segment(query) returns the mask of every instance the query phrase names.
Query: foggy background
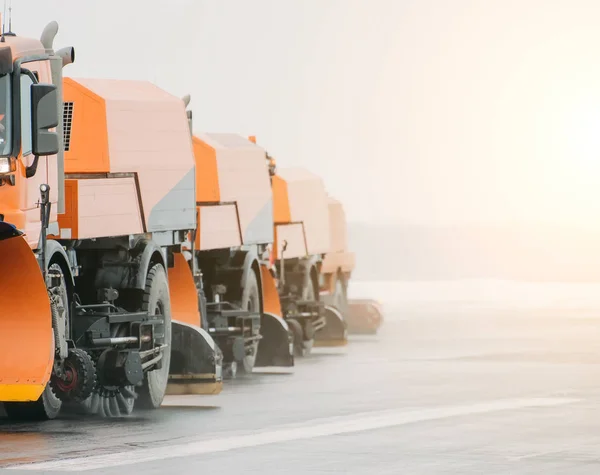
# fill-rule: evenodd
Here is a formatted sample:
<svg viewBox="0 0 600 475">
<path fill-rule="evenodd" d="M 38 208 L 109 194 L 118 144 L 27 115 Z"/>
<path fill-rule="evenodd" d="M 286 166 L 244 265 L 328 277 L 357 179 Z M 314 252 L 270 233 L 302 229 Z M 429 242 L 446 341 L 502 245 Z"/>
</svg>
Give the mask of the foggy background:
<svg viewBox="0 0 600 475">
<path fill-rule="evenodd" d="M 593 0 L 564 1 L 540 0 L 203 0 L 140 1 L 13 0 L 13 30 L 19 35 L 38 37 L 47 22 L 58 19 L 61 29 L 55 46 L 74 45 L 77 61 L 64 71 L 69 76 L 147 79 L 178 96 L 191 93 L 196 131 L 250 133 L 277 159 L 280 166 L 305 166 L 323 177 L 330 193 L 344 202 L 349 221 L 351 245 L 358 255 L 357 279 L 421 280 L 487 277 L 530 280 L 599 280 L 600 194 L 600 62 L 600 3 Z"/>
</svg>

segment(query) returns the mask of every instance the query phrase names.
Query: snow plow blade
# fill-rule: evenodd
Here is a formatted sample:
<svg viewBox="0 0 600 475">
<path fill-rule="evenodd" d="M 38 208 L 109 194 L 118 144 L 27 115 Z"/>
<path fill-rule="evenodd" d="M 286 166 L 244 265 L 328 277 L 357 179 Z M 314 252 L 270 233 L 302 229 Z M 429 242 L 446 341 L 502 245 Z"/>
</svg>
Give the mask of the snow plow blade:
<svg viewBox="0 0 600 475">
<path fill-rule="evenodd" d="M 171 395 L 198 394 L 217 394 L 221 392 L 222 386 L 222 354 L 214 341 L 207 332 L 200 328 L 172 321 L 172 341 L 170 371 L 166 394 Z"/>
<path fill-rule="evenodd" d="M 171 299 L 172 319 L 171 359 L 170 363 L 169 378 L 166 394 L 171 395 L 198 394 L 218 394 L 222 387 L 222 353 L 210 335 L 201 326 L 199 298 L 190 267 L 182 254 L 174 254 L 174 266 L 168 269 L 169 289 Z"/>
<path fill-rule="evenodd" d="M 343 346 L 347 345 L 347 334 L 346 323 L 341 313 L 334 306 L 325 305 L 324 310 L 326 322 L 324 328 L 317 332 L 315 336 L 314 347 L 330 347 Z"/>
<path fill-rule="evenodd" d="M 263 313 L 261 316 L 261 334 L 262 338 L 259 343 L 257 355 L 255 363 L 255 367 L 294 367 L 293 344 L 290 335 L 288 326 L 284 319 L 277 315 L 269 313 Z"/>
<path fill-rule="evenodd" d="M 2 307 L 0 319 L 0 402 L 18 402 L 37 401 L 49 380 L 53 364 L 53 340 L 50 303 L 45 283 L 37 260 L 27 242 L 20 236 L 3 239 L 0 231 L 0 300 Z"/>
<path fill-rule="evenodd" d="M 355 300 L 350 300 L 348 306 L 348 310 L 346 314 L 346 319 L 349 333 L 354 334 L 376 334 L 383 322 L 383 310 L 381 306 L 377 301 L 369 299 L 359 299 Z"/>
</svg>

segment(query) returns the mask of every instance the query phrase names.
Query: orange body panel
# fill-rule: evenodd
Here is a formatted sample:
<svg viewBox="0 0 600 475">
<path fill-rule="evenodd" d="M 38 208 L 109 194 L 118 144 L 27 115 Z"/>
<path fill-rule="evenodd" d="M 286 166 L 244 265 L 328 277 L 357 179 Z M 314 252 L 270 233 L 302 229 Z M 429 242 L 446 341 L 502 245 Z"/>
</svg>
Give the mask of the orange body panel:
<svg viewBox="0 0 600 475">
<path fill-rule="evenodd" d="M 144 224 L 138 196 L 138 190 L 134 177 L 129 176 L 114 178 L 95 178 L 70 179 L 65 180 L 65 213 L 59 216 L 60 238 L 65 239 L 84 239 L 132 234 L 139 234 L 144 232 Z"/>
<path fill-rule="evenodd" d="M 64 102 L 74 102 L 74 108 L 73 113 L 78 115 L 78 122 L 72 126 L 69 150 L 65 152 L 65 173 L 110 173 L 106 108 L 106 104 L 104 99 L 70 78 L 65 78 L 63 83 L 64 87 L 63 94 Z"/>
<path fill-rule="evenodd" d="M 196 201 L 203 203 L 213 202 L 216 203 L 220 202 L 220 195 L 218 174 L 217 159 L 215 149 L 196 137 L 193 137 L 193 142 L 194 154 L 196 162 Z"/>
<path fill-rule="evenodd" d="M 170 293 L 171 303 L 172 319 L 182 323 L 197 326 L 201 326 L 200 314 L 198 304 L 198 295 L 191 270 L 184 256 L 179 252 L 174 255 L 174 266 L 168 270 L 169 289 Z"/>
<path fill-rule="evenodd" d="M 235 204 L 221 204 L 219 205 L 206 205 L 197 207 L 198 213 L 197 223 L 196 250 L 201 251 L 215 249 L 224 249 L 238 247 L 242 245 L 242 237 L 240 232 L 239 219 L 237 212 L 237 208 Z"/>
<path fill-rule="evenodd" d="M 277 175 L 272 178 L 272 189 L 274 204 L 274 224 L 280 226 L 284 224 L 297 223 L 302 224 L 307 254 L 312 255 L 324 254 L 330 250 L 329 214 L 327 196 L 323 181 L 318 176 L 303 168 L 286 168 L 278 170 Z M 282 238 L 280 230 L 276 230 L 281 242 Z"/>
<path fill-rule="evenodd" d="M 144 232 L 186 230 L 194 228 L 195 178 L 193 148 L 184 104 L 181 100 L 148 82 L 101 79 L 77 79 L 69 78 L 64 80 L 64 100 L 72 109 L 72 120 L 65 124 L 66 145 L 65 158 L 65 172 L 68 178 L 81 178 L 73 175 L 88 175 L 87 178 L 106 179 L 104 183 L 93 183 L 91 179 L 79 184 L 79 237 L 101 237 L 108 233 L 113 236 L 139 233 L 142 227 Z M 135 180 L 135 188 L 129 183 L 110 182 L 109 179 L 125 178 L 123 173 Z M 137 200 L 143 213 L 140 220 L 135 209 Z M 126 204 L 126 209 L 114 204 L 114 200 Z M 111 224 L 110 229 L 105 229 L 104 224 Z"/>
<path fill-rule="evenodd" d="M 274 223 L 287 223 L 291 222 L 291 217 L 287 185 L 284 179 L 276 175 L 272 179 L 272 187 L 274 206 Z"/>
<path fill-rule="evenodd" d="M 59 226 L 61 230 L 71 229 L 71 238 L 75 239 L 79 236 L 78 229 L 78 218 L 79 214 L 78 209 L 78 180 L 65 180 L 65 184 L 64 188 L 65 192 L 65 213 L 58 216 Z"/>
<path fill-rule="evenodd" d="M 270 271 L 265 266 L 261 266 L 262 287 L 263 293 L 263 302 L 264 312 L 274 314 L 278 316 L 282 316 L 281 305 L 278 291 L 275 280 Z"/>
<path fill-rule="evenodd" d="M 193 138 L 196 167 L 196 188 L 197 204 L 202 206 L 200 217 L 202 224 L 201 250 L 224 248 L 235 246 L 271 243 L 273 239 L 272 221 L 273 217 L 271 185 L 265 159 L 265 151 L 249 140 L 236 134 L 218 133 L 203 133 Z M 225 206 L 230 205 L 235 206 L 235 215 L 231 213 L 231 209 L 218 209 L 215 205 Z M 233 226 L 238 226 L 239 242 L 236 236 L 233 243 Z"/>
<path fill-rule="evenodd" d="M 17 237 L 0 241 L 0 260 L 2 267 L 0 274 L 0 299 L 2 303 L 2 318 L 0 318 L 0 346 L 2 353 L 0 360 L 0 401 L 32 401 L 38 399 L 50 377 L 53 363 L 53 337 L 51 325 L 51 309 L 45 283 L 37 261 L 28 244 L 23 238 Z"/>
</svg>

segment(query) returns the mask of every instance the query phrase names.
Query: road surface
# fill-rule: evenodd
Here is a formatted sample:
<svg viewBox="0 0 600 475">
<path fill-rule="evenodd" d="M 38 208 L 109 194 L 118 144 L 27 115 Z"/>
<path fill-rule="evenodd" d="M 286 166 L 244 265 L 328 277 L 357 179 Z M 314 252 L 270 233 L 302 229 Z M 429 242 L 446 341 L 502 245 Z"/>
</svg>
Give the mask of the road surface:
<svg viewBox="0 0 600 475">
<path fill-rule="evenodd" d="M 221 396 L 169 397 L 161 410 L 121 420 L 63 419 L 42 424 L 13 425 L 0 420 L 0 468 L 5 473 L 45 473 L 58 472 L 155 474 L 242 473 L 273 474 L 338 473 L 359 474 L 600 474 L 600 320 L 574 310 L 566 313 L 517 309 L 465 310 L 438 305 L 428 308 L 421 306 L 393 310 L 378 337 L 354 337 L 347 348 L 320 352 L 298 362 L 293 374 L 259 374 L 227 384 Z"/>
</svg>

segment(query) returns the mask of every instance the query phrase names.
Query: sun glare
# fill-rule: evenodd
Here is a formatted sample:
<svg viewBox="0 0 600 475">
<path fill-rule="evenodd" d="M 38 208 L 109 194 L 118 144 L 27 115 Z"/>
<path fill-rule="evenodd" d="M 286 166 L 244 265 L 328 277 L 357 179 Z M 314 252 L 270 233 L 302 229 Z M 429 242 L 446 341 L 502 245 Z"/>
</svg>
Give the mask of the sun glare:
<svg viewBox="0 0 600 475">
<path fill-rule="evenodd" d="M 566 114 L 564 127 L 567 132 L 566 137 L 566 150 L 568 162 L 571 166 L 580 168 L 583 173 L 593 175 L 586 178 L 591 179 L 598 179 L 600 175 L 600 98 L 593 98 L 591 101 L 588 97 L 588 100 L 576 105 L 572 114 Z"/>
</svg>

